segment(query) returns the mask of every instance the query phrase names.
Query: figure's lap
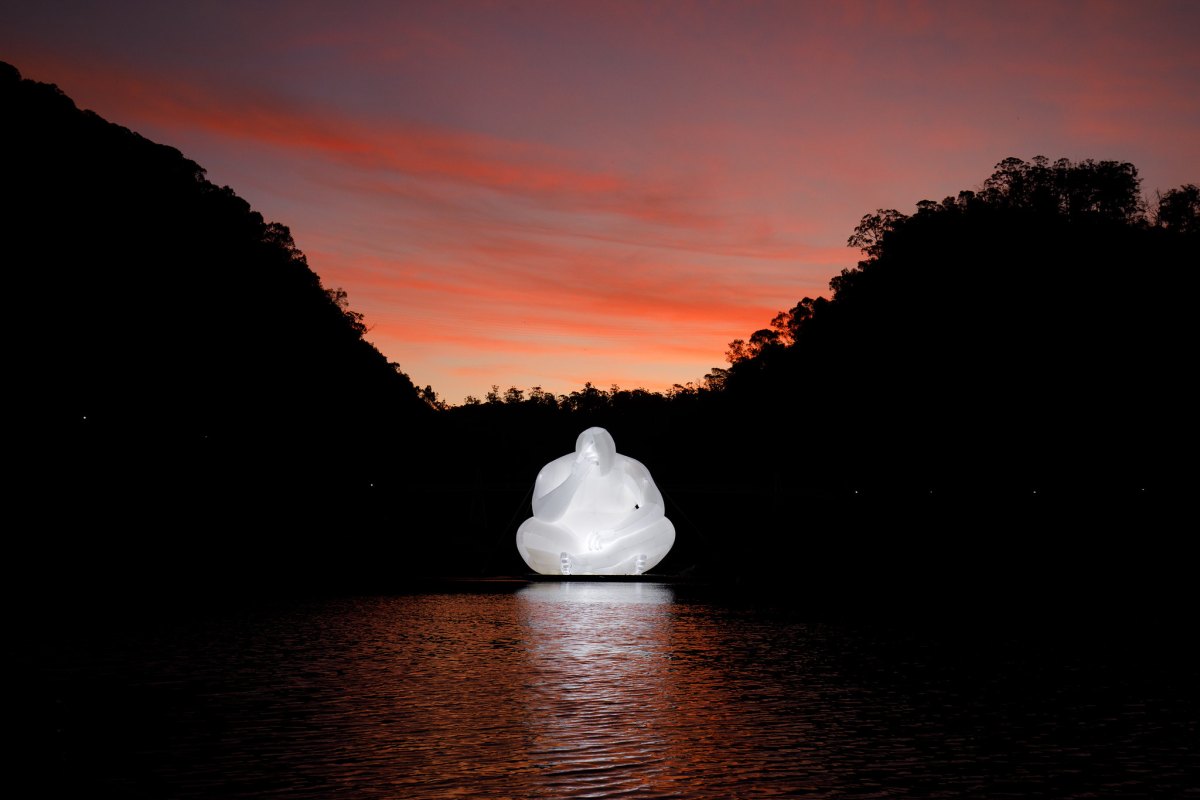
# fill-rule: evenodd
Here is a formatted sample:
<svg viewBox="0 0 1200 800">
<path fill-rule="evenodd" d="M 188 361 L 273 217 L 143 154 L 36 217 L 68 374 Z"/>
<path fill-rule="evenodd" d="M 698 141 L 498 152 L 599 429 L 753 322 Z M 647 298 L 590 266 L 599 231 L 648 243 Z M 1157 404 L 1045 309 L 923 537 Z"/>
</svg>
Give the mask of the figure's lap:
<svg viewBox="0 0 1200 800">
<path fill-rule="evenodd" d="M 529 567 L 542 574 L 562 574 L 561 555 L 566 552 L 572 561 L 572 574 L 636 574 L 651 569 L 663 559 L 673 544 L 675 536 L 674 527 L 665 517 L 660 517 L 648 526 L 628 536 L 626 540 L 599 551 L 589 551 L 581 544 L 585 538 L 559 526 L 534 518 L 527 519 L 519 528 L 517 534 L 517 548 Z"/>
</svg>

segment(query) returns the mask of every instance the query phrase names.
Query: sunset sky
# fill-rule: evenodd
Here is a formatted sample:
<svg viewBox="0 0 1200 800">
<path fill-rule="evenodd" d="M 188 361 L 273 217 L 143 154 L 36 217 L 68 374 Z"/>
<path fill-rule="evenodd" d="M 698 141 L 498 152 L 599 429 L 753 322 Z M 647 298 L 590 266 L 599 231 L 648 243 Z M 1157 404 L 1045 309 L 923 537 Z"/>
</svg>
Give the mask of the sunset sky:
<svg viewBox="0 0 1200 800">
<path fill-rule="evenodd" d="M 56 84 L 81 106 L 185 153 L 268 218 L 286 224 L 327 287 L 343 287 L 370 327 L 367 337 L 412 377 L 454 403 L 511 385 L 568 393 L 585 383 L 657 390 L 696 380 L 723 361 L 728 341 L 751 333 L 805 295 L 827 294 L 829 278 L 858 259 L 844 243 L 862 215 L 882 206 L 911 212 L 915 203 L 975 187 L 1007 156 L 1123 160 L 1138 166 L 1146 195 L 1200 179 L 1200 2 L 1025 3 L 1015 2 L 344 2 L 5 2 L 0 5 L 0 55 L 30 79 Z M 1139 274 L 1116 291 L 1149 291 Z"/>
</svg>

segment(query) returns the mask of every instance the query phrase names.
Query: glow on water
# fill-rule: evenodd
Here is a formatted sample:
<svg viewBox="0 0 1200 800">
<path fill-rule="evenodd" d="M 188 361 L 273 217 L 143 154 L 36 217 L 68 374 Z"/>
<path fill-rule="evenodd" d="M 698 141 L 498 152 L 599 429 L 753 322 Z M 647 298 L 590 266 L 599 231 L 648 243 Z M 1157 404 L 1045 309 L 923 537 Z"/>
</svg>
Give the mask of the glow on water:
<svg viewBox="0 0 1200 800">
<path fill-rule="evenodd" d="M 67 789 L 100 788 L 133 796 L 358 798 L 801 797 L 1175 795 L 1184 794 L 1196 764 L 1194 668 L 1135 659 L 1106 663 L 1122 642 L 1071 649 L 1052 637 L 1003 643 L 1000 633 L 958 634 L 805 623 L 778 609 L 716 603 L 690 590 L 654 583 L 545 582 L 514 589 L 443 591 L 395 596 L 291 602 L 125 632 L 107 631 L 55 653 L 39 680 L 45 687 L 45 724 L 60 751 L 55 778 Z"/>
</svg>

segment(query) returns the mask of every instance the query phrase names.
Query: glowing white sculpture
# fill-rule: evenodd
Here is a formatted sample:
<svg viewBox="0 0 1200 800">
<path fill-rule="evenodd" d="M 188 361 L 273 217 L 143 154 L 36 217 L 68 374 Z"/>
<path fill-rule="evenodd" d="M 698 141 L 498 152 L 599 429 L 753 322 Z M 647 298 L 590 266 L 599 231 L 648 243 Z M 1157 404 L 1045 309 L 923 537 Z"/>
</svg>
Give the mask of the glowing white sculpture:
<svg viewBox="0 0 1200 800">
<path fill-rule="evenodd" d="M 517 549 L 529 567 L 541 574 L 563 574 L 638 575 L 652 568 L 668 553 L 675 539 L 674 525 L 664 517 L 664 501 L 649 472 L 640 462 L 617 453 L 612 436 L 604 428 L 591 427 L 579 435 L 574 452 L 548 463 L 537 475 L 532 498 L 533 516 L 522 524 L 516 534 Z"/>
</svg>

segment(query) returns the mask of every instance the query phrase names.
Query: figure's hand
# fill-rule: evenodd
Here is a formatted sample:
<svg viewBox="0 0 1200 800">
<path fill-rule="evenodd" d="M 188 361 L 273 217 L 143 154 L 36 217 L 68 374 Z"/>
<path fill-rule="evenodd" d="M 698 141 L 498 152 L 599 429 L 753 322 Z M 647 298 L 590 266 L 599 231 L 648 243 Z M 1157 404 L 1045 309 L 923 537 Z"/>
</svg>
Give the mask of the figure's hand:
<svg viewBox="0 0 1200 800">
<path fill-rule="evenodd" d="M 596 460 L 588 458 L 585 454 L 580 454 L 572 465 L 571 472 L 572 477 L 583 478 L 596 466 Z"/>
</svg>

